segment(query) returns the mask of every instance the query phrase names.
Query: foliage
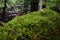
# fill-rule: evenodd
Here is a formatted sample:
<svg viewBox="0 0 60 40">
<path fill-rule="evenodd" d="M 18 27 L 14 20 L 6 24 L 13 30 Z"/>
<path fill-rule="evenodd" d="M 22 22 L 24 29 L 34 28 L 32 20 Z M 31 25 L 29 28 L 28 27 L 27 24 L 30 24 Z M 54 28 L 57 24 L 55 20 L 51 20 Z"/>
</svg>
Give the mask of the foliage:
<svg viewBox="0 0 60 40">
<path fill-rule="evenodd" d="M 0 9 L 4 7 L 4 6 L 3 3 L 4 5 L 3 0 L 0 0 Z"/>
<path fill-rule="evenodd" d="M 60 13 L 60 0 L 57 0 L 56 2 L 56 6 L 55 4 L 54 6 L 49 9 L 51 9 L 59 13 Z"/>
<path fill-rule="evenodd" d="M 59 13 L 60 13 L 60 5 L 56 5 L 50 8 L 51 9 Z"/>
<path fill-rule="evenodd" d="M 56 12 L 48 9 L 44 9 L 44 10 L 30 13 L 26 15 L 22 16 L 20 16 L 14 17 L 16 18 L 6 24 L 5 26 L 0 28 L 0 39 L 3 40 L 22 40 L 20 39 L 29 40 L 60 40 L 60 35 L 58 30 L 60 29 L 58 29 L 60 26 L 60 15 Z"/>
</svg>

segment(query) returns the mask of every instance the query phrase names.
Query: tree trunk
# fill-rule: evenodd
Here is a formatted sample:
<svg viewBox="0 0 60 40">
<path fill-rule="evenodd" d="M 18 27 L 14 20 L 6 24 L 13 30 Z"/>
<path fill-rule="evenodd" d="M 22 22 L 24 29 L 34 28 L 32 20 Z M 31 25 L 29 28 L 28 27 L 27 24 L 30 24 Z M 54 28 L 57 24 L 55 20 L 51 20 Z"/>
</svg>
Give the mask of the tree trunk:
<svg viewBox="0 0 60 40">
<path fill-rule="evenodd" d="M 42 8 L 42 4 L 43 6 L 42 1 L 42 0 L 40 0 L 40 11 Z"/>
<path fill-rule="evenodd" d="M 6 3 L 7 0 L 4 1 L 3 13 L 2 16 L 3 14 L 2 18 L 4 22 L 5 16 L 6 11 L 5 13 L 5 11 L 7 6 Z"/>
</svg>

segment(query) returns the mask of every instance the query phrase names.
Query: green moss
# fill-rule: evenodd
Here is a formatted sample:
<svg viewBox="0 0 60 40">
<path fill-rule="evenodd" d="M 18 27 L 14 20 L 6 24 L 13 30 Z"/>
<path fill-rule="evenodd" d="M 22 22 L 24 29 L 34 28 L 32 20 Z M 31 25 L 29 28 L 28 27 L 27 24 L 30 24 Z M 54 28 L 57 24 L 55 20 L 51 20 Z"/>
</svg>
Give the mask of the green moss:
<svg viewBox="0 0 60 40">
<path fill-rule="evenodd" d="M 56 32 L 60 29 L 58 29 L 60 26 L 60 14 L 58 14 L 58 13 L 48 9 L 44 9 L 43 11 L 39 11 L 33 12 L 23 16 L 19 16 L 15 17 L 16 18 L 6 24 L 4 28 L 3 26 L 2 32 L 1 30 L 0 33 L 4 33 L 2 34 L 0 34 L 1 38 L 0 39 L 4 40 L 18 40 L 16 39 L 21 37 L 22 39 L 22 36 L 24 40 L 27 40 L 25 39 L 30 40 L 30 39 L 33 40 L 46 40 L 44 39 L 49 40 L 60 40 L 60 36 L 59 32 Z M 2 38 L 3 38 L 4 39 L 2 39 Z"/>
</svg>

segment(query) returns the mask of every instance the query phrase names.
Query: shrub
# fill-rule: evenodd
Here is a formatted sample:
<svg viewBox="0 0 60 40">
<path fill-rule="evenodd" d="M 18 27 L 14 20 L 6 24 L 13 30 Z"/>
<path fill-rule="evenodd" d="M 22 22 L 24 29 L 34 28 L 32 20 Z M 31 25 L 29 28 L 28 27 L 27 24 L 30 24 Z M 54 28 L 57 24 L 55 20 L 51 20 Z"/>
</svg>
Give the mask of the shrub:
<svg viewBox="0 0 60 40">
<path fill-rule="evenodd" d="M 23 16 L 19 16 L 15 17 L 16 18 L 6 24 L 5 27 L 3 27 L 0 31 L 1 35 L 0 33 L 0 39 L 5 40 L 60 40 L 60 35 L 58 29 L 60 26 L 60 15 L 58 13 L 48 9 L 44 9 L 43 11 L 39 11 L 33 12 Z"/>
</svg>

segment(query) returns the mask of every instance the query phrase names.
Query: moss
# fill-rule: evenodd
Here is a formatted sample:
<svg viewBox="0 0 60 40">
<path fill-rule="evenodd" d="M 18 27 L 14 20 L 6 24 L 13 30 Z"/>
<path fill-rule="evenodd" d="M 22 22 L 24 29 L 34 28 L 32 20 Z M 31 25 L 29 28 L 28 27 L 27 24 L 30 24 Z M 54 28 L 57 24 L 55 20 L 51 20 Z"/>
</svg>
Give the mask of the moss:
<svg viewBox="0 0 60 40">
<path fill-rule="evenodd" d="M 43 9 L 43 11 L 39 11 L 33 12 L 23 16 L 19 16 L 15 17 L 16 18 L 6 24 L 3 28 L 1 32 L 0 30 L 1 35 L 0 33 L 1 38 L 0 39 L 5 40 L 22 40 L 20 39 L 29 40 L 60 40 L 60 35 L 58 31 L 60 29 L 58 29 L 60 26 L 60 16 L 57 12 L 47 9 Z M 3 34 L 2 35 L 2 33 L 3 33 Z M 6 34 L 5 35 L 5 33 L 6 33 Z"/>
</svg>

